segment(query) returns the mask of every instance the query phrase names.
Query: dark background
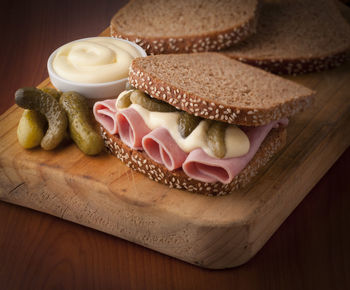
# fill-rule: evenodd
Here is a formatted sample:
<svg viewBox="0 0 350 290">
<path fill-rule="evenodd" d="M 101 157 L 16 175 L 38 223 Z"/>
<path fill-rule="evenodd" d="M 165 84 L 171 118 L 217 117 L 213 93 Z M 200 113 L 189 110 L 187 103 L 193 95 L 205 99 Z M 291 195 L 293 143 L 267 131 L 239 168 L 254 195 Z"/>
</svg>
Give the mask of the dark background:
<svg viewBox="0 0 350 290">
<path fill-rule="evenodd" d="M 245 265 L 234 269 L 215 271 L 202 269 L 106 234 L 27 209 L 0 202 L 0 289 L 340 289 L 350 289 L 350 188 L 348 184 L 350 155 L 349 149 L 327 173 L 255 257 Z M 23 86 L 35 86 L 48 77 L 46 67 L 47 59 L 51 52 L 63 44 L 76 39 L 97 35 L 109 25 L 109 21 L 113 15 L 125 1 L 2 1 L 0 5 L 0 35 L 1 39 L 0 52 L 0 85 L 1 89 L 0 106 L 0 114 L 14 104 L 13 95 L 16 89 Z"/>
</svg>

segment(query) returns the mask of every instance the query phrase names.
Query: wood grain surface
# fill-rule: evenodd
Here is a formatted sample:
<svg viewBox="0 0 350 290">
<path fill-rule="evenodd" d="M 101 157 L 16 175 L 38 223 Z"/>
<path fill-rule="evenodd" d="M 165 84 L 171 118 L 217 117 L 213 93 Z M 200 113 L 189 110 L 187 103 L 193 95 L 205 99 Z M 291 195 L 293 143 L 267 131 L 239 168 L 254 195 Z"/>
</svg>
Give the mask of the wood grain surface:
<svg viewBox="0 0 350 290">
<path fill-rule="evenodd" d="M 0 288 L 9 289 L 91 289 L 210 289 L 215 287 L 219 289 L 311 289 L 350 289 L 350 281 L 346 274 L 350 271 L 349 232 L 349 186 L 347 181 L 350 157 L 348 150 L 311 192 L 304 201 L 287 220 L 258 255 L 247 264 L 236 269 L 220 271 L 210 271 L 201 269 L 113 237 L 36 212 L 3 203 L 0 204 Z M 49 6 L 39 2 L 17 6 L 18 2 L 8 2 L 1 11 L 2 20 L 1 31 L 8 44 L 1 46 L 2 63 L 0 72 L 2 93 L 1 104 L 1 114 L 13 103 L 13 93 L 17 87 L 37 84 L 47 76 L 45 66 L 47 57 L 51 51 L 61 44 L 74 39 L 98 34 L 107 25 L 110 18 L 121 4 L 116 2 L 101 1 L 97 4 L 91 1 L 78 2 L 52 1 Z"/>
</svg>

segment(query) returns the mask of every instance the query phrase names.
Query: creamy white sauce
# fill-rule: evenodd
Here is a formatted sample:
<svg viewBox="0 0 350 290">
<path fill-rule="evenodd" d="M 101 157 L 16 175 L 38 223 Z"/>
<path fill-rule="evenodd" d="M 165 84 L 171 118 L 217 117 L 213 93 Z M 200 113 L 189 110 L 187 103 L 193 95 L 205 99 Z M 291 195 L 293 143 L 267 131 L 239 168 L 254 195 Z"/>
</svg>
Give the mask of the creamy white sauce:
<svg viewBox="0 0 350 290">
<path fill-rule="evenodd" d="M 197 127 L 192 131 L 190 135 L 185 138 L 182 137 L 178 130 L 178 125 L 177 121 L 180 114 L 179 112 L 151 112 L 136 103 L 129 106 L 136 110 L 142 117 L 148 127 L 152 130 L 161 127 L 163 127 L 167 129 L 172 137 L 183 151 L 188 153 L 197 148 L 201 148 L 210 156 L 217 158 L 210 149 L 207 144 L 207 134 L 208 124 L 205 120 L 201 121 Z M 224 158 L 231 158 L 245 155 L 249 151 L 250 145 L 248 137 L 241 129 L 234 125 L 229 125 L 226 130 L 225 135 L 226 154 L 225 154 Z"/>
<path fill-rule="evenodd" d="M 117 39 L 102 37 L 96 37 L 84 40 L 71 42 L 61 47 L 56 54 L 53 61 L 53 68 L 56 73 L 63 78 L 72 81 L 83 83 L 97 83 L 108 82 L 122 79 L 128 76 L 128 70 L 132 60 L 141 55 L 137 49 L 128 43 Z"/>
</svg>

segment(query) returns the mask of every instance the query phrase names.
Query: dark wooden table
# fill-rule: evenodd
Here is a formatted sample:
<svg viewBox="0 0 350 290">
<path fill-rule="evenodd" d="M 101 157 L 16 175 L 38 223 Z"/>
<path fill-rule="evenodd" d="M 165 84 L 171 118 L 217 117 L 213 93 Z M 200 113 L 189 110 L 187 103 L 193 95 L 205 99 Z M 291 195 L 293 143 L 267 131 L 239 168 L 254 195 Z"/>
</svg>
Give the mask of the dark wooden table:
<svg viewBox="0 0 350 290">
<path fill-rule="evenodd" d="M 249 263 L 237 268 L 218 271 L 204 270 L 109 235 L 24 208 L 0 202 L 0 289 L 218 289 L 350 289 L 350 202 L 349 171 L 350 153 L 349 148 L 314 188 L 257 255 Z M 1 86 L 0 110 L 1 114 L 14 104 L 14 92 L 19 86 L 35 86 L 47 77 L 46 62 L 49 55 L 54 49 L 71 40 L 97 35 L 108 26 L 110 19 L 123 3 L 119 1 L 73 1 L 62 0 L 58 1 L 3 1 L 0 7 L 1 53 L 0 78 Z"/>
</svg>

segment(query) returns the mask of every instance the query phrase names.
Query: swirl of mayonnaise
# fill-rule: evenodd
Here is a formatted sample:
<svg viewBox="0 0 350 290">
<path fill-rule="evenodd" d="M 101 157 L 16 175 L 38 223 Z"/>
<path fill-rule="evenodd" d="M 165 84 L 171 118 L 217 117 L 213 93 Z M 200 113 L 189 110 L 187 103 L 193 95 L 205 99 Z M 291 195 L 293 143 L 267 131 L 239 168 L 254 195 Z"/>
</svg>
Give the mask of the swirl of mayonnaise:
<svg viewBox="0 0 350 290">
<path fill-rule="evenodd" d="M 138 50 L 130 44 L 121 40 L 105 37 L 96 37 L 83 40 L 71 42 L 63 46 L 57 51 L 52 64 L 54 71 L 61 77 L 67 80 L 82 83 L 98 83 L 109 82 L 122 79 L 128 76 L 128 70 L 132 60 L 137 57 L 141 56 Z"/>
</svg>

